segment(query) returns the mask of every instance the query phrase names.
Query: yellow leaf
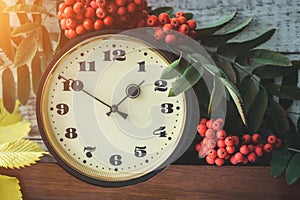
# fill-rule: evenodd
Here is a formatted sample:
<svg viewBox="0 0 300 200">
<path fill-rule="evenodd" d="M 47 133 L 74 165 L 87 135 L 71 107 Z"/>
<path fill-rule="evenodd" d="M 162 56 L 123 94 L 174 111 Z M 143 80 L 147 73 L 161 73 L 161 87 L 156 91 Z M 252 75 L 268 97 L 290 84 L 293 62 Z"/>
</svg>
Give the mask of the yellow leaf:
<svg viewBox="0 0 300 200">
<path fill-rule="evenodd" d="M 17 100 L 16 105 L 14 111 L 11 113 L 8 112 L 4 107 L 3 101 L 4 100 L 0 99 L 0 127 L 3 126 L 11 124 L 13 124 L 22 120 L 22 117 L 18 109 L 19 103 Z"/>
<path fill-rule="evenodd" d="M 18 168 L 28 166 L 37 162 L 43 154 L 47 154 L 47 152 L 44 152 L 38 144 L 29 140 L 23 139 L 21 139 L 14 142 L 10 142 L 0 145 L 0 167 L 11 168 Z"/>
<path fill-rule="evenodd" d="M 22 200 L 22 194 L 20 190 L 19 181 L 17 178 L 13 177 L 6 176 L 2 175 L 0 175 L 0 199 L 3 200 Z"/>
<path fill-rule="evenodd" d="M 10 142 L 14 142 L 15 141 L 23 138 L 27 136 L 30 130 L 30 122 L 24 120 L 14 124 L 12 124 L 5 126 L 0 126 L 0 145 L 3 144 Z"/>
</svg>

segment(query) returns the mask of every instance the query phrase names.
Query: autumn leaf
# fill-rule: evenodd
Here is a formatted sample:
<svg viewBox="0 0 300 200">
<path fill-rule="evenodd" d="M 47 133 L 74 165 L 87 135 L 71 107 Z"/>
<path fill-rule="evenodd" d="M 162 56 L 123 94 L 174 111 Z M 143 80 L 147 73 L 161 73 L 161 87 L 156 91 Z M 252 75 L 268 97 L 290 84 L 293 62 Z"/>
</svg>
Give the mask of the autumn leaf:
<svg viewBox="0 0 300 200">
<path fill-rule="evenodd" d="M 30 130 L 30 122 L 24 120 L 17 123 L 5 126 L 1 126 L 0 129 L 0 145 L 3 144 L 10 142 L 13 142 L 23 138 L 27 136 Z"/>
<path fill-rule="evenodd" d="M 22 121 L 22 117 L 18 109 L 19 103 L 17 100 L 15 108 L 12 113 L 7 112 L 4 106 L 3 101 L 4 100 L 0 99 L 0 127 L 16 123 Z"/>
<path fill-rule="evenodd" d="M 19 181 L 17 178 L 13 177 L 6 176 L 2 175 L 0 175 L 0 199 L 7 200 L 21 200 L 22 198 L 22 194 L 20 190 Z"/>
<path fill-rule="evenodd" d="M 10 142 L 0 145 L 0 167 L 11 168 L 18 168 L 18 169 L 22 167 L 29 166 L 36 163 L 43 154 L 46 154 L 37 143 L 25 139 L 21 139 L 14 142 Z"/>
</svg>

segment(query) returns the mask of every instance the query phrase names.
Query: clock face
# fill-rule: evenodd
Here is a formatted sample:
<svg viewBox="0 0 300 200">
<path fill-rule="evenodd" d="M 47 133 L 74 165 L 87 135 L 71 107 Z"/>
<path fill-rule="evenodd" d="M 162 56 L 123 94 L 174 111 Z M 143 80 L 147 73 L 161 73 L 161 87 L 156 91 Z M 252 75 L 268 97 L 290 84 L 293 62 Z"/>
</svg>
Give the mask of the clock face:
<svg viewBox="0 0 300 200">
<path fill-rule="evenodd" d="M 37 117 L 43 138 L 49 150 L 64 168 L 76 176 L 92 183 L 109 186 L 119 186 L 119 184 L 131 184 L 149 178 L 170 164 L 170 160 L 174 161 L 178 147 L 182 141 L 185 127 L 187 122 L 187 106 L 186 95 L 182 94 L 175 97 L 167 97 L 171 86 L 171 81 L 161 80 L 160 76 L 162 72 L 170 63 L 162 54 L 145 43 L 134 38 L 118 34 L 106 34 L 86 38 L 80 41 L 60 54 L 59 58 L 55 59 L 44 75 L 43 84 L 38 95 L 37 110 Z"/>
</svg>

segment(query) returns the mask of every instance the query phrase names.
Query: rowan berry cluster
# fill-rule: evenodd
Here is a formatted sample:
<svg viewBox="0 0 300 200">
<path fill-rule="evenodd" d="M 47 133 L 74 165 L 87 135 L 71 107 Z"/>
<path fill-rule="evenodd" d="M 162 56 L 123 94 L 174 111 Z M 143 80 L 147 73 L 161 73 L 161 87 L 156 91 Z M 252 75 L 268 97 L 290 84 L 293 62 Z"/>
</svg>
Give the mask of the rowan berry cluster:
<svg viewBox="0 0 300 200">
<path fill-rule="evenodd" d="M 115 28 L 120 29 L 127 29 L 139 27 L 144 27 L 148 16 L 148 14 L 146 11 L 147 4 L 146 0 L 64 0 L 64 3 L 59 4 L 58 13 L 58 20 L 60 21 L 60 25 L 66 36 L 71 39 L 83 34 L 89 31 L 97 30 L 101 30 L 110 28 L 111 29 Z"/>
<path fill-rule="evenodd" d="M 259 133 L 249 134 L 244 134 L 241 139 L 235 135 L 228 135 L 224 129 L 223 130 L 224 120 L 220 118 L 215 120 L 213 119 L 201 119 L 200 123 L 197 128 L 199 135 L 203 137 L 200 143 L 195 146 L 200 158 L 204 158 L 208 164 L 216 164 L 217 166 L 221 166 L 227 161 L 234 165 L 241 164 L 256 163 L 259 158 L 267 157 L 271 156 L 275 149 L 280 147 L 282 143 L 282 140 L 274 135 L 269 135 L 264 143 Z"/>
<path fill-rule="evenodd" d="M 154 32 L 154 38 L 159 41 L 163 41 L 168 44 L 178 44 L 182 43 L 182 38 L 181 38 L 174 34 L 174 31 L 178 31 L 182 34 L 190 36 L 191 38 L 195 38 L 196 36 L 196 31 L 195 31 L 197 24 L 195 20 L 191 19 L 187 20 L 187 19 L 184 12 L 181 11 L 176 13 L 174 17 L 170 17 L 168 13 L 160 13 L 158 17 L 154 15 L 150 15 L 148 18 L 146 23 L 148 27 L 157 27 Z"/>
</svg>

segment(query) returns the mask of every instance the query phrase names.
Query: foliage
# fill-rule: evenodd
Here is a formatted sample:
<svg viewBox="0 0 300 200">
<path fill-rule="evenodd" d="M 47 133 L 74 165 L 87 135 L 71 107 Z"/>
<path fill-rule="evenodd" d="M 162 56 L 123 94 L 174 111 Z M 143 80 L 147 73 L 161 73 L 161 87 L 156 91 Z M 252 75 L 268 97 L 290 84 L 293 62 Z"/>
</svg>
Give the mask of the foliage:
<svg viewBox="0 0 300 200">
<path fill-rule="evenodd" d="M 273 133 L 284 140 L 285 150 L 281 150 L 275 153 L 274 157 L 271 163 L 271 172 L 275 178 L 285 170 L 285 173 L 288 184 L 294 183 L 300 176 L 300 135 L 298 126 L 298 132 L 290 118 L 287 110 L 295 100 L 300 100 L 300 89 L 298 86 L 299 61 L 291 61 L 281 53 L 265 49 L 259 47 L 273 36 L 275 29 L 269 30 L 255 38 L 239 42 L 230 42 L 230 40 L 239 34 L 243 34 L 246 27 L 252 23 L 252 17 L 236 24 L 235 19 L 238 12 L 234 12 L 214 23 L 197 29 L 197 40 L 210 55 L 214 62 L 214 65 L 207 65 L 203 59 L 199 55 L 193 57 L 190 53 L 195 51 L 189 47 L 181 47 L 181 54 L 188 53 L 194 58 L 193 61 L 197 63 L 198 75 L 187 75 L 190 68 L 189 64 L 182 65 L 179 61 L 181 58 L 171 64 L 171 66 L 164 71 L 161 78 L 172 77 L 177 77 L 173 85 L 172 91 L 178 91 L 172 94 L 177 94 L 186 90 L 193 86 L 196 92 L 202 93 L 198 95 L 202 117 L 209 117 L 212 112 L 213 104 L 218 104 L 224 97 L 217 92 L 218 87 L 222 86 L 226 88 L 230 97 L 227 106 L 225 129 L 229 132 L 241 135 L 248 133 L 252 134 L 256 132 L 264 133 L 265 137 Z M 214 87 L 209 93 L 208 89 L 203 84 L 203 70 L 213 75 Z M 163 9 L 172 10 L 168 8 L 158 8 L 159 12 L 163 12 Z M 189 87 L 181 87 L 186 84 L 183 82 L 187 82 Z M 198 81 L 194 80 L 196 76 Z M 180 85 L 176 83 L 180 81 Z"/>
<path fill-rule="evenodd" d="M 3 71 L 2 76 L 2 95 L 5 109 L 9 112 L 12 113 L 17 99 L 23 105 L 27 103 L 32 89 L 34 93 L 36 93 L 42 72 L 54 54 L 52 43 L 53 39 L 51 37 L 49 32 L 45 26 L 44 23 L 47 17 L 54 17 L 47 9 L 42 6 L 42 0 L 34 0 L 32 4 L 28 4 L 23 0 L 18 0 L 14 5 L 8 6 L 1 0 L 0 1 L 0 25 L 2 28 L 0 35 L 0 49 L 4 52 L 7 62 L 0 58 L 0 67 Z M 15 14 L 19 22 L 17 26 L 10 23 L 11 19 Z M 17 81 L 13 75 L 16 71 L 17 77 Z M 16 81 L 17 87 L 15 84 Z"/>
<path fill-rule="evenodd" d="M 6 176 L 2 175 L 0 175 L 0 197 L 1 199 L 10 200 L 18 200 L 22 199 L 22 194 L 20 190 L 19 181 L 17 178 L 13 177 Z"/>
</svg>

